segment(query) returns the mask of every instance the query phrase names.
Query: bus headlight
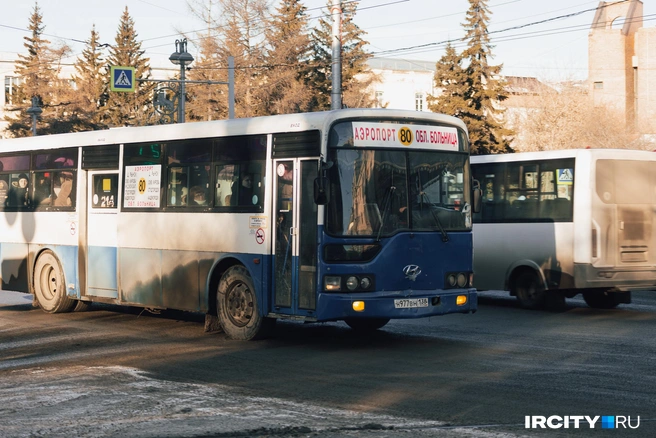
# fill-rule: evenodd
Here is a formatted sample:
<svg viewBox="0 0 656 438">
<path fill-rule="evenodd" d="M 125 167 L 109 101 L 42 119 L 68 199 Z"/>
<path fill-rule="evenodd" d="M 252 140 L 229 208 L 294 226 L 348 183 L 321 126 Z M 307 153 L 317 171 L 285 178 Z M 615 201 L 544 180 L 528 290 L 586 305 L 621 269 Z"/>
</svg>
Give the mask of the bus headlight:
<svg viewBox="0 0 656 438">
<path fill-rule="evenodd" d="M 455 287 L 455 286 L 457 283 L 456 276 L 453 274 L 449 274 L 447 277 L 447 283 L 449 287 Z"/>
<path fill-rule="evenodd" d="M 354 276 L 351 276 L 347 278 L 346 282 L 346 286 L 349 291 L 353 291 L 358 288 L 359 283 L 358 278 Z"/>
<path fill-rule="evenodd" d="M 465 287 L 467 284 L 467 276 L 463 273 L 458 273 L 457 276 L 457 283 L 458 287 Z"/>
<path fill-rule="evenodd" d="M 341 289 L 341 277 L 337 276 L 325 276 L 324 279 L 324 289 L 331 292 L 334 291 L 340 291 Z"/>
<path fill-rule="evenodd" d="M 363 277 L 360 281 L 360 287 L 365 290 L 370 288 L 371 284 L 371 282 L 370 278 L 366 277 Z"/>
</svg>

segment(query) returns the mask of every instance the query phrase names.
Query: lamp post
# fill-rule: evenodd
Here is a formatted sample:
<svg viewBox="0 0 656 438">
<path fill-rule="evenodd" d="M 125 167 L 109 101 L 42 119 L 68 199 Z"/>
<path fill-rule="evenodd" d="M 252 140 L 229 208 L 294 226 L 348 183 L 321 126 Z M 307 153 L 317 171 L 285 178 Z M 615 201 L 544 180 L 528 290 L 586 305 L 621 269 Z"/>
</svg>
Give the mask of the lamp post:
<svg viewBox="0 0 656 438">
<path fill-rule="evenodd" d="M 41 114 L 43 110 L 39 106 L 39 96 L 33 96 L 31 100 L 32 100 L 32 106 L 26 110 L 26 113 L 31 116 L 32 120 L 32 135 L 35 136 L 37 135 L 37 119 Z"/>
<path fill-rule="evenodd" d="M 175 41 L 176 51 L 170 55 L 169 60 L 176 65 L 180 65 L 180 82 L 178 90 L 179 94 L 178 115 L 178 123 L 185 123 L 185 78 L 186 66 L 192 63 L 194 59 L 192 55 L 187 52 L 187 38 Z"/>
</svg>

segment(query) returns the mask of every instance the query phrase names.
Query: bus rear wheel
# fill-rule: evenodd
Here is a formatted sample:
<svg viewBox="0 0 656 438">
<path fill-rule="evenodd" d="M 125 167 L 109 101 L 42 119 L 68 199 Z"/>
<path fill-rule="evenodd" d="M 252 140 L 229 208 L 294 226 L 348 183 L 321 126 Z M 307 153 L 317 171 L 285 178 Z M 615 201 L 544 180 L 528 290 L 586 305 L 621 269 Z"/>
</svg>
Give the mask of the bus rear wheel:
<svg viewBox="0 0 656 438">
<path fill-rule="evenodd" d="M 600 291 L 588 291 L 583 293 L 584 300 L 588 306 L 592 308 L 603 309 L 612 309 L 617 307 L 620 303 L 619 297 L 617 293 L 612 292 Z"/>
<path fill-rule="evenodd" d="M 364 332 L 370 331 L 374 331 L 379 329 L 386 325 L 389 321 L 389 319 L 383 318 L 346 318 L 345 320 L 346 324 L 354 330 Z"/>
<path fill-rule="evenodd" d="M 35 296 L 40 307 L 47 313 L 57 313 L 70 312 L 75 306 L 78 301 L 67 297 L 64 275 L 59 261 L 51 251 L 45 250 L 38 258 L 34 267 L 33 282 Z"/>
<path fill-rule="evenodd" d="M 275 323 L 275 319 L 263 317 L 260 313 L 259 305 L 251 278 L 244 266 L 233 266 L 226 271 L 220 280 L 217 293 L 217 310 L 219 321 L 224 331 L 229 338 L 237 340 L 250 340 L 261 339 L 269 334 Z"/>
<path fill-rule="evenodd" d="M 528 309 L 538 309 L 544 307 L 546 299 L 545 291 L 536 273 L 532 271 L 524 271 L 519 274 L 514 283 L 514 292 L 521 306 Z"/>
</svg>

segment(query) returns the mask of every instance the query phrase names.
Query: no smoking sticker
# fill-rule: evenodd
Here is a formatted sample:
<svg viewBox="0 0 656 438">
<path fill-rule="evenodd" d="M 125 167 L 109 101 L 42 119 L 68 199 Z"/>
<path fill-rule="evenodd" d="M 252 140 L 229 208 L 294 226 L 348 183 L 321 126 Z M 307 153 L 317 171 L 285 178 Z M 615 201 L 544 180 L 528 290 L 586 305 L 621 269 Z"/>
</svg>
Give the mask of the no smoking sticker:
<svg viewBox="0 0 656 438">
<path fill-rule="evenodd" d="M 262 228 L 258 228 L 255 235 L 256 241 L 259 244 L 263 244 L 265 239 L 265 233 L 263 229 Z"/>
</svg>

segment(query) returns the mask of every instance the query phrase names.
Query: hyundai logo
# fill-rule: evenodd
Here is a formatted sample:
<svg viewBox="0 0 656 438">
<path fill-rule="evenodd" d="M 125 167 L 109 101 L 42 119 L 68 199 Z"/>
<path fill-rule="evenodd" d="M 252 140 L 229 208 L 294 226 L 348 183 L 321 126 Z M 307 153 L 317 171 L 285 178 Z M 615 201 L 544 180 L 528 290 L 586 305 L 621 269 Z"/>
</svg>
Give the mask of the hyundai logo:
<svg viewBox="0 0 656 438">
<path fill-rule="evenodd" d="M 408 265 L 403 268 L 403 272 L 408 279 L 412 281 L 415 281 L 417 277 L 421 272 L 421 268 L 419 266 L 415 265 Z"/>
</svg>

